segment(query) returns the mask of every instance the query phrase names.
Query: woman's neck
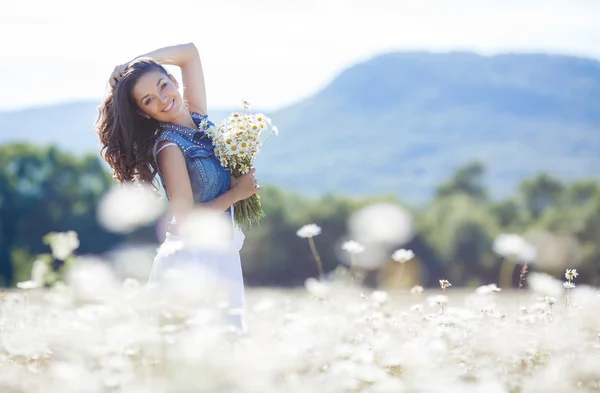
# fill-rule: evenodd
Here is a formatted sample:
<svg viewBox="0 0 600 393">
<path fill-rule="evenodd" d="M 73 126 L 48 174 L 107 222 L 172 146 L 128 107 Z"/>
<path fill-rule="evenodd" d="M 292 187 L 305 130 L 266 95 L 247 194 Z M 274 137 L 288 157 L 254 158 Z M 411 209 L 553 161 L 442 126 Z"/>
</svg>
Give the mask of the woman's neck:
<svg viewBox="0 0 600 393">
<path fill-rule="evenodd" d="M 185 110 L 187 111 L 181 113 L 176 119 L 174 119 L 173 123 L 178 125 L 194 129 L 197 128 L 197 127 L 189 111 Z"/>
</svg>

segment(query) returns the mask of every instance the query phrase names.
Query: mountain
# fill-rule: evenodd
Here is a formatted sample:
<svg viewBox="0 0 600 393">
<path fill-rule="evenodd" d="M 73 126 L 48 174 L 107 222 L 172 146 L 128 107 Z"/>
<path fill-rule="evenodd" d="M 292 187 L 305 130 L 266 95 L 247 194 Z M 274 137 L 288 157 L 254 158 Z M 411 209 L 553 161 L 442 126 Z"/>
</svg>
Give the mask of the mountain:
<svg viewBox="0 0 600 393">
<path fill-rule="evenodd" d="M 429 197 L 436 186 L 461 165 L 475 159 L 483 161 L 488 169 L 488 184 L 495 196 L 500 197 L 512 191 L 520 180 L 544 171 L 566 180 L 600 176 L 600 63 L 594 60 L 568 56 L 540 54 L 507 54 L 487 56 L 461 52 L 439 53 L 417 52 L 397 52 L 378 56 L 344 70 L 327 86 L 313 96 L 296 104 L 268 114 L 281 131 L 279 137 L 269 137 L 257 160 L 258 175 L 263 184 L 272 183 L 309 193 L 338 192 L 353 194 L 395 194 L 408 201 L 419 202 Z M 98 151 L 97 140 L 91 129 L 96 116 L 96 103 L 83 102 L 0 114 L 0 143 L 12 140 L 27 140 L 42 143 L 55 143 L 74 152 Z M 216 111 L 208 114 L 218 121 L 227 111 Z"/>
</svg>

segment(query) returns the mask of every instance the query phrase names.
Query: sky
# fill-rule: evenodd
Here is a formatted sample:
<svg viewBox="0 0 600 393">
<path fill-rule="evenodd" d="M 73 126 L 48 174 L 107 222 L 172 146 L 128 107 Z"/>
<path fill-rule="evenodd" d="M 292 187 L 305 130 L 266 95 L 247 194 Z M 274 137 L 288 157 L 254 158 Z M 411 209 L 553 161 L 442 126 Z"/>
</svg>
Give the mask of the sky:
<svg viewBox="0 0 600 393">
<path fill-rule="evenodd" d="M 199 0 L 145 1 L 105 0 L 96 2 L 59 0 L 19 0 L 5 5 L 0 16 L 0 79 L 3 88 L 0 97 L 0 111 L 88 99 L 100 101 L 106 91 L 108 78 L 114 66 L 159 47 L 193 41 L 200 51 L 206 80 L 209 109 L 240 107 L 243 98 L 264 109 L 279 109 L 315 94 L 346 68 L 383 53 L 405 50 L 428 50 L 437 52 L 467 50 L 489 55 L 504 52 L 538 52 L 570 54 L 600 59 L 600 0 L 286 0 Z M 170 69 L 178 78 L 178 69 Z"/>
</svg>

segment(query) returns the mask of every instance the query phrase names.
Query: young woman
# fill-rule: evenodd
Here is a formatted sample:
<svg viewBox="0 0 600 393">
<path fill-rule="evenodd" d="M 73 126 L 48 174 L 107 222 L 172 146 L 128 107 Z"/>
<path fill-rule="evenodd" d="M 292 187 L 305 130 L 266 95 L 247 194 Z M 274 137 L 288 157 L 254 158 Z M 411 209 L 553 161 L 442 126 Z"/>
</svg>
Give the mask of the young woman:
<svg viewBox="0 0 600 393">
<path fill-rule="evenodd" d="M 239 251 L 242 247 L 244 236 L 233 220 L 233 204 L 257 193 L 261 189 L 256 183 L 255 170 L 237 179 L 231 176 L 230 170 L 221 166 L 214 152 L 214 147 L 202 128 L 208 123 L 205 84 L 200 55 L 192 43 L 162 48 L 115 67 L 109 82 L 110 90 L 99 108 L 99 117 L 95 127 L 102 145 L 101 156 L 112 168 L 115 179 L 120 182 L 139 182 L 151 185 L 157 174 L 169 201 L 174 218 L 168 229 L 166 239 L 159 249 L 152 268 L 149 283 L 158 285 L 171 268 L 185 267 L 198 268 L 216 276 L 226 285 L 232 322 L 245 331 L 243 311 L 245 304 L 243 279 Z M 233 238 L 227 252 L 201 251 L 187 247 L 177 233 L 177 223 L 183 222 L 191 211 L 202 207 L 222 212 L 232 224 Z M 182 70 L 183 96 L 179 91 L 179 83 L 161 64 L 176 65 Z"/>
</svg>

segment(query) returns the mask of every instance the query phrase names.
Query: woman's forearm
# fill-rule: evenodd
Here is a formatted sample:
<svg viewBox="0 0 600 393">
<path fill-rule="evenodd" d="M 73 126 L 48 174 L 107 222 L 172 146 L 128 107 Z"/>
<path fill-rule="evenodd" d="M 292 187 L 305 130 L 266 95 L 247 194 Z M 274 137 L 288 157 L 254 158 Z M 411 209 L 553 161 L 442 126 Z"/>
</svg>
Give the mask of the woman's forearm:
<svg viewBox="0 0 600 393">
<path fill-rule="evenodd" d="M 200 203 L 198 206 L 212 209 L 221 211 L 225 211 L 240 200 L 237 195 L 235 189 L 231 189 L 216 198 L 206 202 Z"/>
<path fill-rule="evenodd" d="M 159 63 L 169 65 L 173 65 L 181 67 L 185 65 L 188 61 L 198 54 L 196 46 L 192 43 L 186 43 L 172 46 L 164 47 L 142 55 L 137 57 L 149 57 L 155 60 Z"/>
<path fill-rule="evenodd" d="M 172 208 L 172 212 L 177 222 L 184 222 L 195 209 L 207 209 L 224 212 L 240 200 L 236 193 L 232 188 L 229 191 L 210 201 L 199 203 L 194 205 L 193 202 L 172 200 L 171 202 Z"/>
</svg>

